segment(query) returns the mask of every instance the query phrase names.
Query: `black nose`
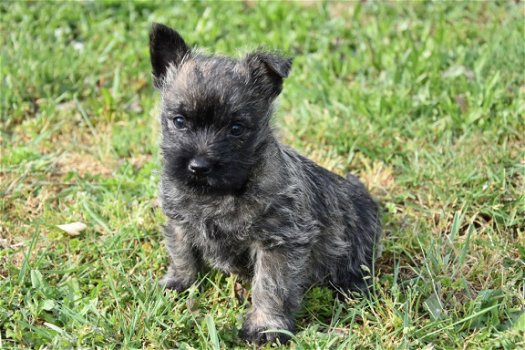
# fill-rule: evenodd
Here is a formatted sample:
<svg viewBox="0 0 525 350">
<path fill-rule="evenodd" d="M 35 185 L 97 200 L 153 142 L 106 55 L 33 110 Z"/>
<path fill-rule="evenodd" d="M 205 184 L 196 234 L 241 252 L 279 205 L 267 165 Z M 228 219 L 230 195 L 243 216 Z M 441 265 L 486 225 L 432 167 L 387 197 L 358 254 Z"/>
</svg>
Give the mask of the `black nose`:
<svg viewBox="0 0 525 350">
<path fill-rule="evenodd" d="M 200 157 L 195 157 L 197 158 L 194 158 L 189 162 L 188 167 L 189 171 L 195 175 L 199 176 L 203 176 L 209 174 L 211 170 L 211 166 L 209 162 L 205 159 Z"/>
</svg>

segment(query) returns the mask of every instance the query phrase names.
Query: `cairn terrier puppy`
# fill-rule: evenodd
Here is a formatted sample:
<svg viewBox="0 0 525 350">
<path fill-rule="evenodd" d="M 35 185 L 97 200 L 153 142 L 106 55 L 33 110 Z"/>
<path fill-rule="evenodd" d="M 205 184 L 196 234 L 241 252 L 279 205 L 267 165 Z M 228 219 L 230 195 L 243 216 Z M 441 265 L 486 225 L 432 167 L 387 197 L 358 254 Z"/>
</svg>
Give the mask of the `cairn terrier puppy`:
<svg viewBox="0 0 525 350">
<path fill-rule="evenodd" d="M 286 342 L 290 336 L 274 330 L 294 331 L 294 312 L 300 305 L 304 293 L 312 284 L 329 286 L 340 291 L 367 290 L 366 277 L 372 269 L 374 250 L 380 235 L 378 208 L 362 183 L 351 174 L 345 179 L 325 169 L 278 142 L 270 125 L 274 101 L 281 92 L 284 78 L 288 76 L 293 61 L 273 52 L 255 51 L 240 59 L 198 53 L 189 48 L 177 32 L 161 24 L 153 24 L 150 34 L 150 51 L 154 83 L 161 95 L 161 114 L 163 169 L 160 188 L 160 196 L 163 210 L 168 219 L 164 234 L 171 261 L 167 274 L 160 281 L 161 286 L 179 291 L 185 290 L 196 280 L 198 272 L 207 266 L 238 275 L 252 282 L 252 305 L 240 333 L 241 338 L 257 344 L 277 341 Z"/>
</svg>

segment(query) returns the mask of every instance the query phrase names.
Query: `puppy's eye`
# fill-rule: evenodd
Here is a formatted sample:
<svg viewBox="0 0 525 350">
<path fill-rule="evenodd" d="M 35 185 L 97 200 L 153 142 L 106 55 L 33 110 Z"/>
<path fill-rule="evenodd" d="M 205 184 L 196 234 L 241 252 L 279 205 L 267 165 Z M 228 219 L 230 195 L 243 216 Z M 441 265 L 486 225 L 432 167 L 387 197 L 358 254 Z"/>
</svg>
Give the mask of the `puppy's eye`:
<svg viewBox="0 0 525 350">
<path fill-rule="evenodd" d="M 186 120 L 182 115 L 178 115 L 173 118 L 173 123 L 176 128 L 180 130 L 185 129 L 186 127 Z"/>
<path fill-rule="evenodd" d="M 244 129 L 242 125 L 238 123 L 236 123 L 231 125 L 230 132 L 233 136 L 239 136 L 243 133 Z"/>
</svg>

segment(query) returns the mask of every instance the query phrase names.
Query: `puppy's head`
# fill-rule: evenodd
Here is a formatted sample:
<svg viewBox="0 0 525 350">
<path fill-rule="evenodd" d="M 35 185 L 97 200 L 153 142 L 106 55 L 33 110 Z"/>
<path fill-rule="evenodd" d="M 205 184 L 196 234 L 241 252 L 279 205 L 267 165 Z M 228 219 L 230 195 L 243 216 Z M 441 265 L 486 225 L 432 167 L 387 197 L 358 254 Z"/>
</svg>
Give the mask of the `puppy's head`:
<svg viewBox="0 0 525 350">
<path fill-rule="evenodd" d="M 165 161 L 165 174 L 175 182 L 190 189 L 211 193 L 231 194 L 241 190 L 247 181 L 254 166 L 260 162 L 264 154 L 263 150 L 272 133 L 269 124 L 272 108 L 272 103 L 282 90 L 283 79 L 287 77 L 291 66 L 291 60 L 269 52 L 256 51 L 239 60 L 220 56 L 206 56 L 192 51 L 177 32 L 161 24 L 154 24 L 150 34 L 150 51 L 154 83 L 162 97 L 161 115 L 162 135 L 162 148 Z"/>
</svg>

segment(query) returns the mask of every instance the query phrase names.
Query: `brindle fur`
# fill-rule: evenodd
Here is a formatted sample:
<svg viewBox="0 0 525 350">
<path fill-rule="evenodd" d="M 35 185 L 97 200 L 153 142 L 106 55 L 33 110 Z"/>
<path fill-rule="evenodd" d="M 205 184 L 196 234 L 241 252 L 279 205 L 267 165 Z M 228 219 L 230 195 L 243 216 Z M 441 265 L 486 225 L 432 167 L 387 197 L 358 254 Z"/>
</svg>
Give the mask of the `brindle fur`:
<svg viewBox="0 0 525 350">
<path fill-rule="evenodd" d="M 164 163 L 160 187 L 162 207 L 168 220 L 165 230 L 166 243 L 172 262 L 167 274 L 159 283 L 164 287 L 181 291 L 189 287 L 204 266 L 210 266 L 226 273 L 234 273 L 252 281 L 252 307 L 240 332 L 241 338 L 257 343 L 289 340 L 284 333 L 264 331 L 271 329 L 294 330 L 294 312 L 300 305 L 305 290 L 313 284 L 330 286 L 340 291 L 367 290 L 365 277 L 372 269 L 374 254 L 380 235 L 378 208 L 361 182 L 351 174 L 345 179 L 324 169 L 277 141 L 270 125 L 274 99 L 281 93 L 283 79 L 287 77 L 291 66 L 291 60 L 272 52 L 256 51 L 241 59 L 204 55 L 189 49 L 177 32 L 161 24 L 154 24 L 150 36 L 150 48 L 154 82 L 162 97 L 161 112 L 162 138 L 161 145 Z M 211 165 L 211 171 L 207 176 L 198 178 L 188 171 L 188 163 L 196 156 L 205 158 Z M 188 128 L 179 131 L 172 121 L 177 116 L 185 116 Z M 241 136 L 232 136 L 230 130 L 232 123 L 240 123 L 245 130 Z"/>
</svg>

